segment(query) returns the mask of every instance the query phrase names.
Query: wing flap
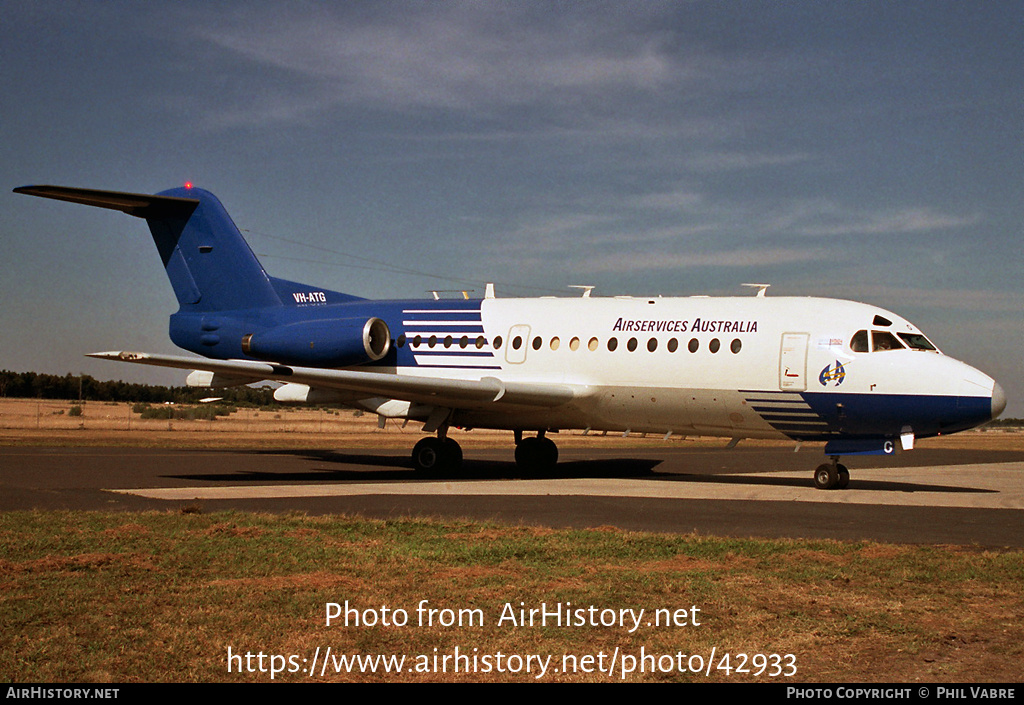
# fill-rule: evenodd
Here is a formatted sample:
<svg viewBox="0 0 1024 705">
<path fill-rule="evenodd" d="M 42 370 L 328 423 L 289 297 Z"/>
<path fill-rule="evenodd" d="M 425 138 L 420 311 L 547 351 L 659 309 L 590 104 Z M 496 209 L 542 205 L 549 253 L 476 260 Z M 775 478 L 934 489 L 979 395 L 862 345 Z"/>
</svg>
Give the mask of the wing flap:
<svg viewBox="0 0 1024 705">
<path fill-rule="evenodd" d="M 495 405 L 506 406 L 553 407 L 567 403 L 588 392 L 588 388 L 563 385 L 503 381 L 495 377 L 470 380 L 402 375 L 360 370 L 333 370 L 282 365 L 246 360 L 218 360 L 123 351 L 112 351 L 89 354 L 95 358 L 182 369 L 207 371 L 255 381 L 270 380 L 289 382 L 359 393 L 371 397 L 379 396 L 431 405 L 464 408 L 487 408 Z"/>
</svg>

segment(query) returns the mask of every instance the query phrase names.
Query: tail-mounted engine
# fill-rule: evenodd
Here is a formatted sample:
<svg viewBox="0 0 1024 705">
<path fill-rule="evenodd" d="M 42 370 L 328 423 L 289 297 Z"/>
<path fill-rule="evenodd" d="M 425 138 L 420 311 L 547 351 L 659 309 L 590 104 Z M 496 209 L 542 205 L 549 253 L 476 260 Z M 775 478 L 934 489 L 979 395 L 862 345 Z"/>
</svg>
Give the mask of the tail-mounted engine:
<svg viewBox="0 0 1024 705">
<path fill-rule="evenodd" d="M 292 365 L 322 367 L 345 367 L 381 360 L 390 351 L 391 337 L 387 324 L 379 318 L 372 317 L 368 319 L 360 318 L 316 320 L 283 325 L 256 333 L 246 334 L 241 341 L 241 348 L 245 354 L 258 359 Z"/>
</svg>

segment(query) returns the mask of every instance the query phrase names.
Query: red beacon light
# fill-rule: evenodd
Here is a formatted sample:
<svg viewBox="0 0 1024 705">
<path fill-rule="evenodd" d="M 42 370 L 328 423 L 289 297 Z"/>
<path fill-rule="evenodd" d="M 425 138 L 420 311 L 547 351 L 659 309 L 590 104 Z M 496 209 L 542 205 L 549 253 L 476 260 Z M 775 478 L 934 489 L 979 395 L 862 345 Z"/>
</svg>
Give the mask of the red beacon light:
<svg viewBox="0 0 1024 705">
<path fill-rule="evenodd" d="M 185 189 L 192 189 L 193 187 L 193 182 L 189 181 L 186 181 L 184 185 Z"/>
</svg>

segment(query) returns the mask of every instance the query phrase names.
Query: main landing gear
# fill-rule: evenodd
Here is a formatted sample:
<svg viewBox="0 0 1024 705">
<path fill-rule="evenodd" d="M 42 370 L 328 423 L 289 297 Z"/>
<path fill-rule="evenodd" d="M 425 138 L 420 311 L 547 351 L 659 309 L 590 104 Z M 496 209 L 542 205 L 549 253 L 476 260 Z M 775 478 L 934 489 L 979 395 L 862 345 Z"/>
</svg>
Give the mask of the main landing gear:
<svg viewBox="0 0 1024 705">
<path fill-rule="evenodd" d="M 839 456 L 831 456 L 831 463 L 825 463 L 817 467 L 814 473 L 814 483 L 816 488 L 821 489 L 846 489 L 850 480 L 850 474 L 848 470 L 845 466 L 838 463 Z"/>
<path fill-rule="evenodd" d="M 412 451 L 412 460 L 414 468 L 418 471 L 428 473 L 457 473 L 461 468 L 463 457 L 461 446 L 454 440 L 447 437 L 447 428 L 438 428 L 438 437 L 426 437 L 417 442 Z M 555 468 L 558 458 L 558 450 L 556 444 L 545 436 L 545 431 L 539 431 L 536 436 L 524 438 L 521 430 L 516 430 L 515 435 L 515 459 L 519 470 L 532 474 L 540 474 L 551 471 Z"/>
<path fill-rule="evenodd" d="M 521 430 L 515 430 L 514 434 L 515 442 L 515 458 L 518 468 L 522 471 L 529 473 L 543 473 L 553 471 L 558 461 L 558 450 L 555 443 L 546 437 L 543 430 L 538 432 L 537 436 L 524 438 Z"/>
<path fill-rule="evenodd" d="M 439 437 L 427 437 L 420 440 L 414 447 L 412 454 L 413 465 L 417 471 L 432 473 L 457 472 L 461 467 L 463 456 L 461 447 L 457 442 L 450 438 L 438 436 Z"/>
</svg>

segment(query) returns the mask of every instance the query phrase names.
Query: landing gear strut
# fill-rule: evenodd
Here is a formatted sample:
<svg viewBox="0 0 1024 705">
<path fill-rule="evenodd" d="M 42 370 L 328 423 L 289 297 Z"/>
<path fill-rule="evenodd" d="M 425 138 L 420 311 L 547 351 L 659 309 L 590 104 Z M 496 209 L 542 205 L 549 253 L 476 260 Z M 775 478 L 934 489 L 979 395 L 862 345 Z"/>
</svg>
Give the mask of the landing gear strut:
<svg viewBox="0 0 1024 705">
<path fill-rule="evenodd" d="M 845 466 L 838 463 L 839 456 L 831 456 L 831 463 L 825 463 L 817 467 L 814 473 L 814 483 L 816 488 L 821 489 L 844 489 L 848 486 L 850 479 L 850 474 L 848 470 Z"/>
</svg>

